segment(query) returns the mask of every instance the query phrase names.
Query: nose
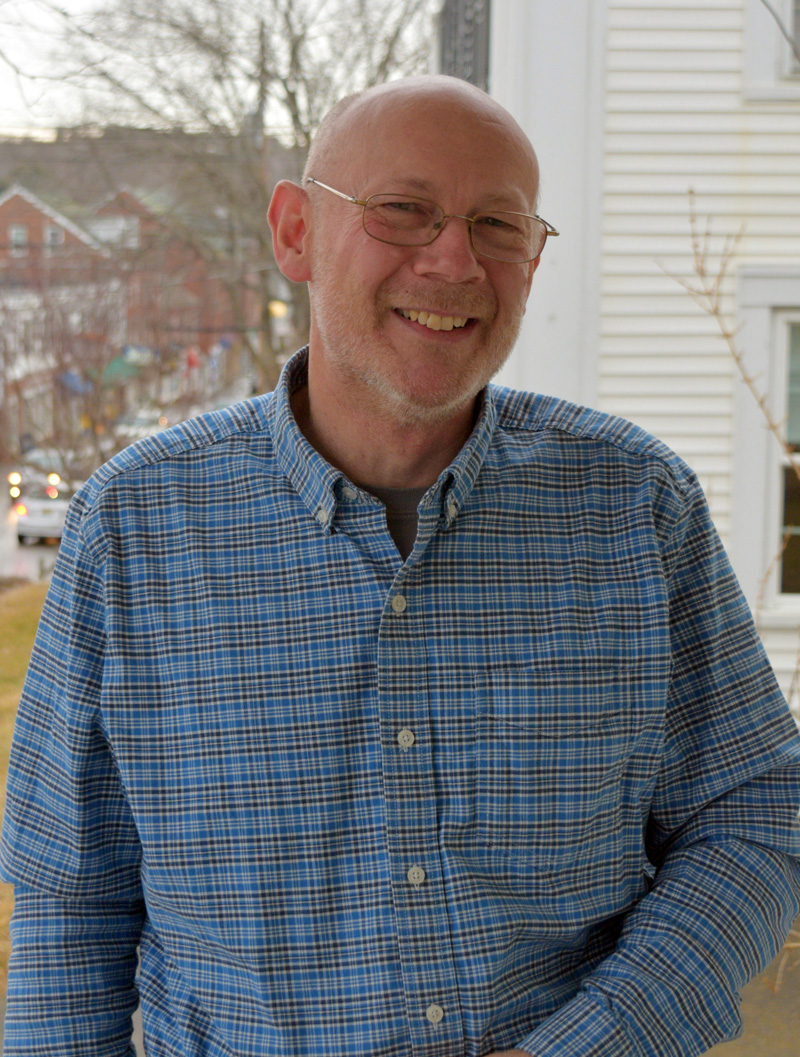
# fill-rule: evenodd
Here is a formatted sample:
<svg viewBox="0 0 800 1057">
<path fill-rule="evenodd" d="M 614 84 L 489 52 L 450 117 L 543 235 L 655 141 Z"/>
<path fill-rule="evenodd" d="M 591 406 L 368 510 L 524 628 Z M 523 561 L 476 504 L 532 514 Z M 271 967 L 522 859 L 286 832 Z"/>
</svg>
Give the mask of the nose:
<svg viewBox="0 0 800 1057">
<path fill-rule="evenodd" d="M 469 230 L 469 222 L 461 217 L 456 216 L 444 218 L 438 235 L 433 242 L 419 248 L 413 266 L 416 274 L 441 279 L 454 283 L 474 282 L 482 280 L 485 276 L 484 267 L 472 247 Z"/>
</svg>

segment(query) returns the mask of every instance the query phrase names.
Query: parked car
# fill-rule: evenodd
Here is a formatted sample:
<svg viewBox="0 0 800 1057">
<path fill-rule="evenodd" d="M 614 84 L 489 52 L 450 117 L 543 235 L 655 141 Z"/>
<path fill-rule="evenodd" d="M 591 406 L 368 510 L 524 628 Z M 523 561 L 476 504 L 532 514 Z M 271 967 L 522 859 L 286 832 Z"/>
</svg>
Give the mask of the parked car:
<svg viewBox="0 0 800 1057">
<path fill-rule="evenodd" d="M 7 476 L 10 497 L 13 503 L 19 499 L 33 487 L 41 488 L 49 485 L 58 486 L 62 481 L 63 460 L 56 457 L 56 453 L 49 450 L 35 449 L 25 455 L 15 468 Z"/>
<path fill-rule="evenodd" d="M 60 540 L 73 490 L 62 485 L 47 484 L 43 485 L 36 484 L 27 489 L 25 495 L 17 501 L 15 509 L 17 517 L 17 537 L 20 544 L 26 544 L 49 540 Z"/>
<path fill-rule="evenodd" d="M 56 448 L 31 448 L 21 458 L 18 464 L 8 475 L 9 494 L 12 502 L 25 498 L 32 487 L 39 488 L 50 486 L 58 487 L 65 485 L 74 490 L 87 479 L 102 461 L 113 453 L 113 448 L 107 444 L 108 452 L 101 451 L 100 456 L 89 444 L 82 444 L 75 450 L 63 450 Z"/>
</svg>

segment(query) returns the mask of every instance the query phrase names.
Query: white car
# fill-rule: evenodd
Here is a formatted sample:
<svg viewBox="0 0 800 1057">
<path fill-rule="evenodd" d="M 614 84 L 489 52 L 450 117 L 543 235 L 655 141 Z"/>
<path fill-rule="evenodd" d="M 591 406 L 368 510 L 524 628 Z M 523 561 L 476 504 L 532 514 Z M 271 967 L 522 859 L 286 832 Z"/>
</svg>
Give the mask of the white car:
<svg viewBox="0 0 800 1057">
<path fill-rule="evenodd" d="M 113 447 L 106 443 L 107 452 L 102 445 L 99 452 L 87 444 L 82 445 L 76 450 L 64 450 L 53 448 L 41 448 L 31 449 L 22 456 L 17 466 L 7 476 L 11 500 L 24 500 L 32 487 L 52 485 L 60 488 L 67 483 L 74 488 L 87 479 L 102 461 L 113 453 Z"/>
<path fill-rule="evenodd" d="M 31 486 L 16 504 L 15 509 L 17 517 L 17 537 L 20 544 L 34 543 L 49 540 L 60 540 L 62 535 L 67 512 L 73 493 L 69 488 L 47 484 Z"/>
</svg>

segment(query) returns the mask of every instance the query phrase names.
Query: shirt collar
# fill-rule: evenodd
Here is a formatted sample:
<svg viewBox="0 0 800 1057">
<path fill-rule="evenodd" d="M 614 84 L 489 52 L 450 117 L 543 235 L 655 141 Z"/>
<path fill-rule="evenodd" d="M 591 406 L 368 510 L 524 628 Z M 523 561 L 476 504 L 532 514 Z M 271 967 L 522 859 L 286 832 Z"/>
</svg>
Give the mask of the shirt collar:
<svg viewBox="0 0 800 1057">
<path fill-rule="evenodd" d="M 273 438 L 278 465 L 302 499 L 311 514 L 327 532 L 331 530 L 342 489 L 355 487 L 342 472 L 333 467 L 313 448 L 300 431 L 291 408 L 291 395 L 307 382 L 308 346 L 293 355 L 283 368 L 267 413 L 270 431 Z M 481 395 L 481 406 L 473 431 L 462 449 L 425 495 L 420 510 L 421 517 L 442 517 L 449 528 L 468 499 L 484 461 L 496 426 L 497 414 L 492 386 L 487 386 Z"/>
</svg>

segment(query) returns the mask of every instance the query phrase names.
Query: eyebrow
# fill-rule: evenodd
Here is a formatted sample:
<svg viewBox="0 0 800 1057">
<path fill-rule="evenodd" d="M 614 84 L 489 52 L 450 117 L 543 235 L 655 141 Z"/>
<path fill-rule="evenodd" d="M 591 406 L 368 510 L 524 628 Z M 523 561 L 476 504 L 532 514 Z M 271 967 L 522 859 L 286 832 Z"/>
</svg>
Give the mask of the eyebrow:
<svg viewBox="0 0 800 1057">
<path fill-rule="evenodd" d="M 394 190 L 395 187 L 401 187 L 410 189 L 421 192 L 427 195 L 435 194 L 433 184 L 422 178 L 411 176 L 400 176 L 398 177 L 392 177 L 391 181 L 386 180 L 387 184 L 391 184 L 390 190 Z"/>
<path fill-rule="evenodd" d="M 414 176 L 393 178 L 396 184 L 405 188 L 411 188 L 435 199 L 436 192 L 432 183 L 426 179 Z M 511 192 L 496 192 L 488 195 L 481 209 L 490 208 L 495 205 L 507 209 L 513 208 L 509 203 L 511 199 Z M 524 200 L 524 194 L 518 190 Z"/>
</svg>

